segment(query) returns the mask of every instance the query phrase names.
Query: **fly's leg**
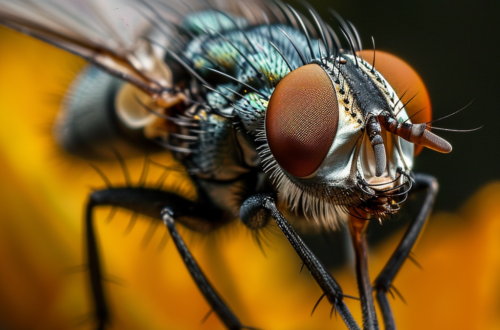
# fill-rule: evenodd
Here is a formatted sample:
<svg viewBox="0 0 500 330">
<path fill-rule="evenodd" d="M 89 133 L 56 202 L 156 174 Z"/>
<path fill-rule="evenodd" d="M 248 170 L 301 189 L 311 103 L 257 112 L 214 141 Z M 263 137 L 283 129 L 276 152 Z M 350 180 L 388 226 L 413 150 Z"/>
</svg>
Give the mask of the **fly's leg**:
<svg viewBox="0 0 500 330">
<path fill-rule="evenodd" d="M 178 232 L 174 223 L 174 219 L 192 230 L 207 232 L 217 228 L 229 221 L 223 214 L 208 205 L 192 202 L 178 195 L 155 189 L 141 188 L 111 188 L 106 190 L 96 191 L 91 194 L 87 205 L 85 226 L 86 230 L 87 260 L 90 276 L 90 282 L 93 300 L 95 305 L 95 316 L 97 320 L 97 330 L 101 330 L 111 324 L 110 311 L 107 302 L 102 279 L 103 279 L 97 239 L 94 227 L 92 212 L 96 206 L 111 206 L 124 208 L 153 218 L 153 221 L 162 220 L 167 227 L 193 279 L 209 304 L 227 328 L 233 330 L 249 328 L 241 325 L 238 319 L 217 293 L 198 266 Z"/>
<path fill-rule="evenodd" d="M 368 252 L 365 231 L 368 223 L 368 219 L 359 218 L 351 216 L 349 220 L 349 227 L 355 254 L 355 266 L 358 288 L 360 295 L 362 309 L 363 329 L 368 330 L 378 330 L 379 326 L 374 304 L 373 293 L 368 270 Z"/>
<path fill-rule="evenodd" d="M 97 239 L 95 233 L 93 221 L 92 212 L 94 206 L 91 200 L 87 205 L 85 223 L 85 234 L 87 254 L 87 263 L 89 271 L 89 277 L 93 301 L 95 308 L 94 314 L 97 320 L 97 330 L 101 330 L 105 329 L 106 325 L 110 323 L 110 315 L 102 281 L 102 271 L 99 256 Z"/>
<path fill-rule="evenodd" d="M 174 220 L 174 216 L 175 214 L 169 206 L 163 210 L 162 215 L 163 220 L 169 231 L 178 251 L 193 279 L 213 310 L 219 317 L 228 329 L 234 330 L 245 329 L 251 329 L 253 328 L 243 326 L 238 319 L 215 290 L 202 271 L 191 254 L 184 241 L 177 230 Z"/>
<path fill-rule="evenodd" d="M 382 312 L 386 330 L 391 330 L 396 329 L 395 322 L 390 305 L 387 298 L 387 293 L 390 289 L 393 281 L 400 268 L 410 253 L 430 213 L 438 191 L 438 185 L 436 179 L 431 176 L 423 174 L 415 174 L 414 179 L 415 181 L 414 190 L 426 190 L 426 195 L 422 207 L 419 213 L 409 226 L 401 241 L 387 263 L 374 282 L 374 288 L 376 291 L 376 297 Z"/>
<path fill-rule="evenodd" d="M 322 289 L 326 297 L 338 312 L 346 324 L 349 330 L 360 329 L 351 314 L 348 308 L 343 301 L 344 296 L 341 288 L 338 283 L 319 260 L 305 244 L 289 223 L 277 208 L 273 196 L 268 194 L 259 194 L 251 197 L 246 200 L 241 207 L 240 216 L 245 225 L 252 229 L 256 229 L 264 227 L 268 221 L 269 215 L 274 219 L 282 231 L 319 285 Z"/>
</svg>

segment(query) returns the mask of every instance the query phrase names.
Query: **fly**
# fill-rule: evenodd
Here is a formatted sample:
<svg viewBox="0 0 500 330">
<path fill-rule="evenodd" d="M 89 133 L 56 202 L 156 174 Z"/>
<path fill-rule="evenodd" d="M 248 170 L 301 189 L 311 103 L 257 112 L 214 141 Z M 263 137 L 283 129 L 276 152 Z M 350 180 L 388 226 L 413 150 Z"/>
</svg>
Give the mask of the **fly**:
<svg viewBox="0 0 500 330">
<path fill-rule="evenodd" d="M 36 5 L 28 1 L 0 0 L 0 23 L 83 57 L 91 63 L 73 83 L 55 130 L 57 141 L 68 152 L 89 158 L 121 157 L 129 147 L 168 149 L 183 165 L 197 188 L 198 200 L 192 201 L 180 195 L 156 188 L 110 187 L 92 193 L 86 206 L 86 244 L 89 275 L 98 329 L 105 329 L 113 319 L 102 281 L 101 263 L 93 223 L 93 210 L 101 205 L 120 207 L 164 222 L 194 281 L 217 316 L 228 329 L 247 329 L 206 278 L 177 230 L 178 223 L 198 232 L 210 232 L 239 219 L 251 230 L 258 231 L 275 221 L 323 291 L 323 295 L 343 319 L 348 329 L 360 329 L 344 302 L 347 297 L 335 279 L 306 245 L 280 210 L 287 208 L 301 216 L 293 225 L 313 227 L 323 230 L 334 230 L 348 225 L 355 251 L 357 279 L 363 314 L 363 329 L 379 329 L 373 292 L 380 307 L 386 329 L 395 329 L 395 322 L 387 297 L 393 280 L 409 254 L 430 212 L 437 193 L 437 181 L 429 175 L 412 173 L 414 157 L 423 146 L 445 153 L 451 152 L 451 144 L 430 131 L 431 113 L 429 97 L 418 74 L 399 58 L 383 52 L 362 50 L 360 37 L 354 26 L 332 11 L 331 20 L 325 21 L 309 5 L 307 18 L 279 0 L 271 4 L 236 2 L 178 4 L 173 2 L 140 0 L 131 7 L 125 30 L 115 23 L 121 19 L 111 12 L 121 1 L 68 3 L 55 0 Z M 370 218 L 381 222 L 397 212 L 410 194 L 421 189 L 426 195 L 421 210 L 384 268 L 372 284 L 369 274 L 365 230 Z M 403 95 L 413 88 L 420 92 L 403 104 Z"/>
</svg>

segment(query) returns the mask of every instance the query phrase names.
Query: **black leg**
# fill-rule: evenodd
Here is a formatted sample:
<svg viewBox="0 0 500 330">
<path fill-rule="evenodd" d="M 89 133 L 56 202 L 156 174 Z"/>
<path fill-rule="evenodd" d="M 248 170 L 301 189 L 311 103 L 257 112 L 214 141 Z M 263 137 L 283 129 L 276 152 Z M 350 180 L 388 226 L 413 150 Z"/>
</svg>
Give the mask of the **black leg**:
<svg viewBox="0 0 500 330">
<path fill-rule="evenodd" d="M 237 318 L 223 301 L 208 281 L 190 253 L 179 234 L 174 223 L 174 214 L 177 221 L 189 228 L 198 231 L 211 231 L 230 220 L 218 211 L 206 205 L 194 203 L 180 196 L 159 190 L 143 188 L 111 188 L 92 193 L 86 209 L 86 231 L 87 261 L 89 269 L 91 290 L 95 307 L 95 316 L 97 320 L 97 330 L 102 330 L 112 322 L 103 286 L 101 264 L 97 239 L 95 233 L 92 214 L 94 207 L 105 205 L 120 207 L 163 221 L 167 227 L 188 269 L 197 285 L 212 308 L 227 328 L 233 330 L 251 328 L 242 326 Z"/>
<path fill-rule="evenodd" d="M 110 324 L 110 318 L 108 306 L 106 301 L 102 279 L 102 274 L 100 261 L 99 259 L 98 246 L 93 225 L 92 212 L 94 206 L 92 202 L 87 203 L 85 224 L 86 230 L 85 237 L 86 237 L 87 261 L 89 272 L 89 277 L 95 309 L 94 313 L 97 321 L 97 330 L 103 330 L 107 324 Z"/>
<path fill-rule="evenodd" d="M 344 295 L 340 286 L 337 282 L 305 244 L 277 208 L 273 196 L 266 194 L 260 194 L 251 197 L 246 200 L 241 207 L 240 216 L 242 221 L 251 229 L 258 229 L 263 227 L 267 224 L 269 215 L 274 219 L 293 247 L 313 276 L 325 294 L 327 298 L 334 306 L 346 324 L 349 330 L 360 329 L 343 300 Z"/>
<path fill-rule="evenodd" d="M 215 290 L 201 270 L 178 232 L 173 218 L 174 213 L 168 206 L 162 213 L 163 220 L 168 229 L 175 244 L 187 268 L 196 284 L 211 307 L 228 329 L 235 330 L 243 329 L 249 327 L 243 327 L 237 318 Z"/>
<path fill-rule="evenodd" d="M 430 213 L 436 197 L 438 189 L 438 185 L 436 179 L 431 176 L 423 174 L 415 174 L 414 179 L 415 181 L 414 190 L 426 190 L 426 196 L 421 209 L 419 213 L 409 226 L 401 241 L 387 263 L 374 282 L 374 288 L 376 291 L 376 296 L 380 306 L 383 316 L 386 330 L 391 330 L 396 329 L 395 323 L 391 308 L 387 298 L 387 293 L 390 289 L 393 281 L 400 268 L 409 255 Z"/>
<path fill-rule="evenodd" d="M 355 267 L 359 292 L 361 301 L 363 322 L 363 329 L 368 330 L 378 330 L 379 326 L 375 309 L 373 295 L 373 291 L 370 280 L 368 269 L 368 252 L 365 231 L 368 223 L 368 219 L 364 219 L 351 216 L 349 220 L 349 227 L 355 254 Z"/>
</svg>

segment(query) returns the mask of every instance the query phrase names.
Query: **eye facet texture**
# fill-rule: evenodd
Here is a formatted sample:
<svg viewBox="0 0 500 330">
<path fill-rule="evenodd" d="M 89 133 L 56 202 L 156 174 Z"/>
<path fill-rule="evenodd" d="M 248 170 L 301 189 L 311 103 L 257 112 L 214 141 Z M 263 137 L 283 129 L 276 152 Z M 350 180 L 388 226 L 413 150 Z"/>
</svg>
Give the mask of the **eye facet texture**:
<svg viewBox="0 0 500 330">
<path fill-rule="evenodd" d="M 432 111 L 430 99 L 428 92 L 422 80 L 416 71 L 409 65 L 398 57 L 388 53 L 380 51 L 376 51 L 375 69 L 383 75 L 384 77 L 395 90 L 399 96 L 406 92 L 405 96 L 402 101 L 404 105 L 410 98 L 414 97 L 405 107 L 407 113 L 411 118 L 412 123 L 425 123 L 432 120 Z M 370 64 L 373 60 L 373 51 L 366 50 L 360 52 L 360 56 Z M 415 144 L 415 156 L 424 148 Z"/>
<path fill-rule="evenodd" d="M 339 114 L 338 104 L 335 91 L 332 83 L 326 72 L 318 64 L 310 64 L 301 67 L 291 72 L 280 81 L 272 95 L 267 109 L 266 120 L 266 134 L 270 150 L 278 163 L 286 172 L 297 177 L 304 177 L 310 175 L 319 167 L 333 143 L 337 131 Z"/>
</svg>

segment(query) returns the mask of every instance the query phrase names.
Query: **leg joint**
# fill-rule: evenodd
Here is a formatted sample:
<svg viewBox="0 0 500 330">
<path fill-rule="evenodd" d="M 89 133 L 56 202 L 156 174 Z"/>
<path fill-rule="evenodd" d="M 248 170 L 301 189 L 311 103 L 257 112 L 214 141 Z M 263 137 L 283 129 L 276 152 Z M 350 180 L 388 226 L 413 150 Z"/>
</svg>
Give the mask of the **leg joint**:
<svg viewBox="0 0 500 330">
<path fill-rule="evenodd" d="M 270 219 L 270 215 L 268 209 L 268 203 L 274 203 L 274 199 L 272 194 L 258 194 L 251 197 L 244 201 L 240 209 L 240 217 L 243 223 L 248 227 L 252 229 L 257 229 L 265 227 L 268 223 Z"/>
</svg>

